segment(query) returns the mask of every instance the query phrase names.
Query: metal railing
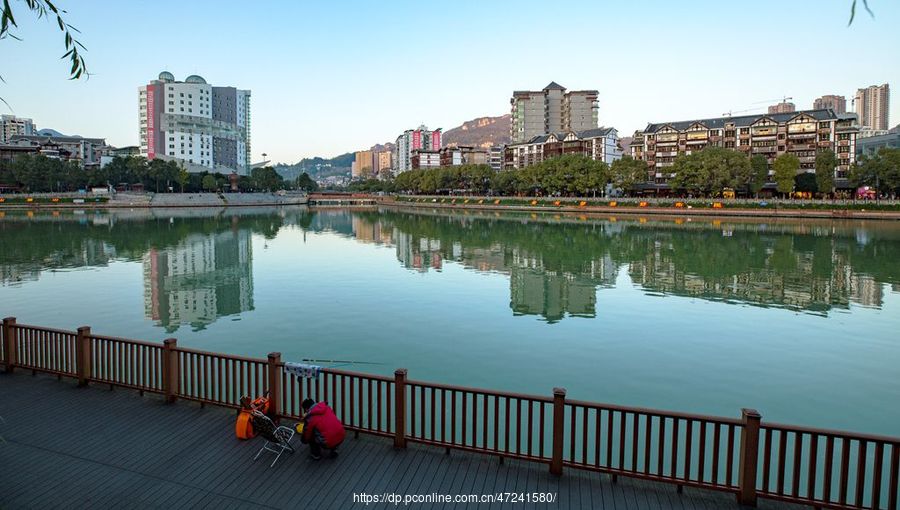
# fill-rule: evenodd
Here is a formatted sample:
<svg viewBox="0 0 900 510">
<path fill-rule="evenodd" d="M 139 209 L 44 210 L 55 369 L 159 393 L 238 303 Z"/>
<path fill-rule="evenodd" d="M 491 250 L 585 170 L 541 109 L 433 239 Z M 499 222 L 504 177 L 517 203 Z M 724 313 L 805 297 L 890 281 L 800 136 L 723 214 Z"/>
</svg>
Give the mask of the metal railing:
<svg viewBox="0 0 900 510">
<path fill-rule="evenodd" d="M 272 417 L 301 419 L 300 403 L 306 398 L 327 401 L 349 430 L 393 438 L 395 447 L 403 448 L 410 442 L 548 464 L 551 472 L 560 476 L 567 467 L 623 476 L 673 484 L 733 493 L 742 504 L 754 505 L 758 497 L 812 505 L 820 508 L 898 510 L 900 459 L 900 438 L 844 432 L 762 422 L 756 410 L 744 409 L 739 419 L 567 400 L 565 389 L 555 388 L 552 396 L 530 395 L 409 380 L 405 369 L 397 369 L 394 378 L 325 368 L 318 378 L 300 378 L 285 371 L 280 353 L 270 353 L 266 360 L 178 347 L 176 339 L 167 339 L 161 344 L 93 334 L 88 326 L 74 332 L 21 324 L 11 317 L 3 320 L 0 360 L 8 373 L 20 368 L 77 379 L 82 387 L 92 382 L 162 394 L 169 403 L 180 399 L 237 409 L 243 396 L 269 395 Z"/>
</svg>

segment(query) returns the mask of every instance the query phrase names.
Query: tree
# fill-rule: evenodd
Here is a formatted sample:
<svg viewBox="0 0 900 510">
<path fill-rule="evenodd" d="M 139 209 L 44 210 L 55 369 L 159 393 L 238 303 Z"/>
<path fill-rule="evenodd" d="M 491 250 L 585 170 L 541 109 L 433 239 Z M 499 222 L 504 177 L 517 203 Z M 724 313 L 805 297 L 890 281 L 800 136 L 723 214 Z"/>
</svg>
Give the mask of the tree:
<svg viewBox="0 0 900 510">
<path fill-rule="evenodd" d="M 818 192 L 826 193 L 833 193 L 834 187 L 834 170 L 838 163 L 835 153 L 830 149 L 825 149 L 817 153 L 815 161 L 815 175 Z"/>
<path fill-rule="evenodd" d="M 186 169 L 182 165 L 178 171 L 177 175 L 174 180 L 179 184 L 180 190 L 184 194 L 185 185 L 188 184 L 190 176 Z"/>
<path fill-rule="evenodd" d="M 768 179 L 768 162 L 766 157 L 760 154 L 756 154 L 750 159 L 750 163 L 752 172 L 752 180 L 749 189 L 755 196 L 760 192 Z"/>
<path fill-rule="evenodd" d="M 303 190 L 308 192 L 312 192 L 318 190 L 318 184 L 310 177 L 308 173 L 304 172 L 298 176 L 296 180 L 296 185 L 298 189 Z"/>
<path fill-rule="evenodd" d="M 613 162 L 610 168 L 610 178 L 613 186 L 625 192 L 631 190 L 636 184 L 643 183 L 648 181 L 648 168 L 646 163 L 641 160 L 634 160 L 630 155 L 625 155 L 620 159 Z"/>
<path fill-rule="evenodd" d="M 800 167 L 800 162 L 798 157 L 788 152 L 777 157 L 774 163 L 774 179 L 776 183 L 776 187 L 779 192 L 783 194 L 787 194 L 791 192 L 795 183 L 795 177 Z"/>
<path fill-rule="evenodd" d="M 707 195 L 718 195 L 726 188 L 736 189 L 750 186 L 753 176 L 753 171 L 748 158 L 742 153 L 733 150 L 712 146 L 688 155 L 679 155 L 676 159 L 672 169 L 676 175 L 670 181 L 671 188 L 682 189 Z"/>
<path fill-rule="evenodd" d="M 794 190 L 801 192 L 806 192 L 815 193 L 819 191 L 817 183 L 817 177 L 815 174 L 807 172 L 802 172 L 797 174 L 794 180 Z"/>
<path fill-rule="evenodd" d="M 64 44 L 66 51 L 61 58 L 68 59 L 71 64 L 70 79 L 77 79 L 88 76 L 86 65 L 80 51 L 86 49 L 83 45 L 73 34 L 80 32 L 64 20 L 63 15 L 66 11 L 58 8 L 51 0 L 21 0 L 21 3 L 15 5 L 24 5 L 31 15 L 35 15 L 38 19 L 46 17 L 56 19 L 56 25 L 63 34 Z M 9 0 L 4 0 L 0 17 L 0 40 L 8 37 L 19 39 L 13 32 L 12 28 L 18 28 L 18 23 Z M 0 101 L 6 102 L 0 97 Z"/>
<path fill-rule="evenodd" d="M 883 187 L 888 188 L 895 192 L 900 188 L 900 148 L 888 148 L 886 147 L 879 150 L 878 157 L 881 161 L 880 170 L 880 183 Z"/>
<path fill-rule="evenodd" d="M 202 188 L 207 191 L 211 191 L 215 189 L 217 184 L 215 177 L 211 174 L 207 174 L 202 177 Z"/>
</svg>

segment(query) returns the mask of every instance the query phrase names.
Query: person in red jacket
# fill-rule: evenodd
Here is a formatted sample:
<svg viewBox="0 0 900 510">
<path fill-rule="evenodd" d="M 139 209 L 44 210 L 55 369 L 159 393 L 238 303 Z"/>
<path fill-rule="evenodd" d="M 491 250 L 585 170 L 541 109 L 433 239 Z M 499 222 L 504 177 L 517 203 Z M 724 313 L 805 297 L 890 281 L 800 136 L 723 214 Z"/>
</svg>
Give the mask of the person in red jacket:
<svg viewBox="0 0 900 510">
<path fill-rule="evenodd" d="M 310 445 L 310 455 L 312 459 L 317 460 L 321 458 L 322 448 L 330 450 L 332 458 L 337 455 L 336 448 L 341 444 L 345 437 L 345 429 L 331 408 L 324 402 L 315 403 L 312 399 L 306 399 L 301 404 L 304 414 L 304 426 L 301 441 Z"/>
</svg>

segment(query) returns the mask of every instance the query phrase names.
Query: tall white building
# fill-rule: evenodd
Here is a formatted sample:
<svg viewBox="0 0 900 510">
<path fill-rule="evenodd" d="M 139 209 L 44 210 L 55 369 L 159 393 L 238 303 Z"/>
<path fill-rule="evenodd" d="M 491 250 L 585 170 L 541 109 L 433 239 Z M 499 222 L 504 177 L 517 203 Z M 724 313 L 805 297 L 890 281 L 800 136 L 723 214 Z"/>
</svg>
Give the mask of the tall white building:
<svg viewBox="0 0 900 510">
<path fill-rule="evenodd" d="M 889 85 L 886 83 L 879 86 L 874 85 L 866 88 L 858 89 L 854 101 L 860 127 L 869 128 L 878 131 L 886 131 L 890 129 L 889 120 L 889 100 L 890 96 Z"/>
<path fill-rule="evenodd" d="M 228 173 L 246 174 L 250 167 L 250 91 L 227 87 L 211 86 L 201 76 L 191 75 L 182 82 L 176 81 L 170 72 L 161 72 L 157 80 L 139 88 L 139 106 L 140 148 L 141 154 L 149 159 L 158 157 L 183 161 L 189 171 L 213 170 Z"/>
<path fill-rule="evenodd" d="M 36 129 L 32 120 L 28 118 L 21 118 L 11 115 L 2 115 L 0 118 L 0 143 L 10 143 L 12 136 L 28 136 L 35 135 Z"/>
<path fill-rule="evenodd" d="M 395 173 L 403 172 L 413 168 L 413 154 L 415 150 L 434 151 L 438 151 L 442 146 L 442 129 L 439 128 L 433 131 L 429 130 L 426 126 L 422 125 L 414 130 L 407 130 L 396 139 L 394 151 L 392 158 Z"/>
</svg>

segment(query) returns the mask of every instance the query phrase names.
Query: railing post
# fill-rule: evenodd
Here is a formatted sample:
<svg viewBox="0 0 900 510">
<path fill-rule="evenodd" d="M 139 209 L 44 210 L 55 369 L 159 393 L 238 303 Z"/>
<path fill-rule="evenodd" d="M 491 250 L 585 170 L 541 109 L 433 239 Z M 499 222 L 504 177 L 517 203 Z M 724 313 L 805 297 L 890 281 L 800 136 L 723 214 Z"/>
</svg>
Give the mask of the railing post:
<svg viewBox="0 0 900 510">
<path fill-rule="evenodd" d="M 92 371 L 91 364 L 92 359 L 91 342 L 91 329 L 88 325 L 77 328 L 77 334 L 75 347 L 76 349 L 76 372 L 79 386 L 86 386 L 90 380 Z"/>
<path fill-rule="evenodd" d="M 757 500 L 756 486 L 759 451 L 758 453 L 761 415 L 756 410 L 744 408 L 742 412 L 742 429 L 740 445 L 739 468 L 739 484 L 738 500 L 739 504 L 747 506 L 756 506 Z"/>
<path fill-rule="evenodd" d="M 553 388 L 553 396 L 552 457 L 550 467 L 550 473 L 556 475 L 562 475 L 564 431 L 564 419 L 566 390 L 563 388 Z"/>
<path fill-rule="evenodd" d="M 5 371 L 8 373 L 12 373 L 17 362 L 16 344 L 14 328 L 16 321 L 16 317 L 8 317 L 3 319 L 2 328 L 2 340 L 5 346 Z"/>
<path fill-rule="evenodd" d="M 180 389 L 180 382 L 178 362 L 177 341 L 175 338 L 169 338 L 164 340 L 163 365 L 163 384 L 166 400 L 166 402 L 171 403 L 175 402 Z"/>
<path fill-rule="evenodd" d="M 281 399 L 280 395 L 281 391 L 281 382 L 279 365 L 281 361 L 281 352 L 273 352 L 268 354 L 268 379 L 269 401 L 269 415 L 274 420 L 278 420 L 280 415 Z"/>
<path fill-rule="evenodd" d="M 406 419 L 406 404 L 405 406 L 407 369 L 397 369 L 395 372 L 395 427 L 394 448 L 406 448 L 405 426 Z"/>
</svg>

